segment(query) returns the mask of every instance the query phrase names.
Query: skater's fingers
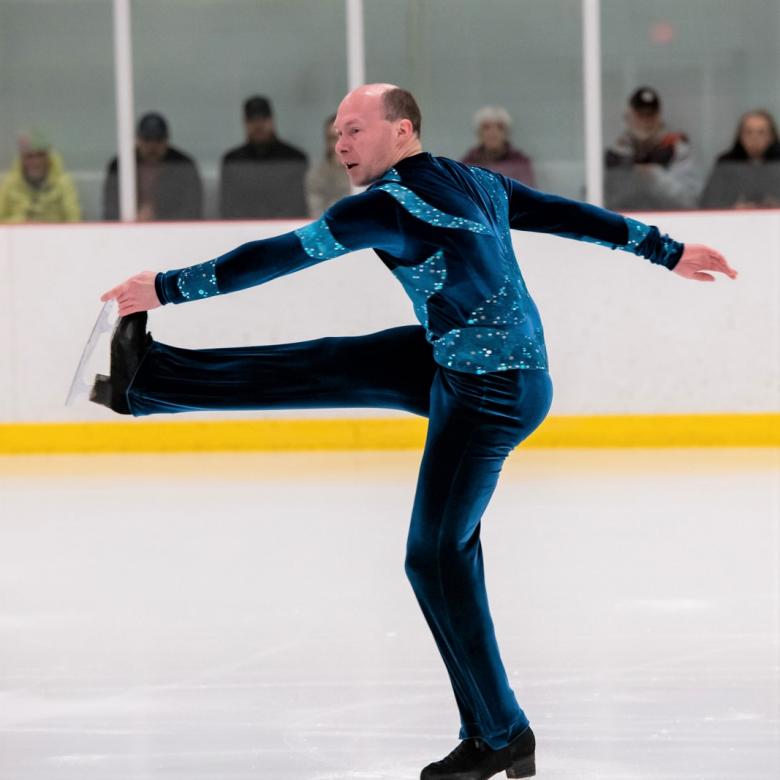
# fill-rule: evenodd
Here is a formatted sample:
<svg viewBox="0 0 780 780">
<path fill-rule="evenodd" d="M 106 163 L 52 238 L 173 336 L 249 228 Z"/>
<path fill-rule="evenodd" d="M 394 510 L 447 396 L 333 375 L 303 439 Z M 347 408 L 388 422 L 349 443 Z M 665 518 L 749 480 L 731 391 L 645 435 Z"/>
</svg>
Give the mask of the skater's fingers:
<svg viewBox="0 0 780 780">
<path fill-rule="evenodd" d="M 145 271 L 130 278 L 101 295 L 101 301 L 116 300 L 119 307 L 119 316 L 124 316 L 128 314 L 151 309 L 160 305 L 155 286 L 156 272 L 150 271 Z"/>
<path fill-rule="evenodd" d="M 723 255 L 715 250 L 708 247 L 704 247 L 705 251 L 699 259 L 699 268 L 709 270 L 717 271 L 731 276 L 732 274 L 736 277 L 736 272 L 732 269 Z"/>
<path fill-rule="evenodd" d="M 102 294 L 100 300 L 103 302 L 114 299 L 117 299 L 125 284 L 123 283 L 109 290 Z"/>
<path fill-rule="evenodd" d="M 126 296 L 137 290 L 149 287 L 154 287 L 154 280 L 157 273 L 150 271 L 145 271 L 131 277 L 101 295 L 101 301 L 105 302 L 106 300 L 117 299 L 121 296 Z"/>
<path fill-rule="evenodd" d="M 737 271 L 733 268 L 730 265 L 724 256 L 714 251 L 714 258 L 716 265 L 716 270 L 720 271 L 732 279 L 736 279 L 738 275 Z"/>
<path fill-rule="evenodd" d="M 737 273 L 728 263 L 725 257 L 719 252 L 707 246 L 691 244 L 686 246 L 681 257 L 673 270 L 679 275 L 692 280 L 710 282 L 716 280 L 709 272 L 722 273 L 732 279 L 737 278 Z"/>
</svg>

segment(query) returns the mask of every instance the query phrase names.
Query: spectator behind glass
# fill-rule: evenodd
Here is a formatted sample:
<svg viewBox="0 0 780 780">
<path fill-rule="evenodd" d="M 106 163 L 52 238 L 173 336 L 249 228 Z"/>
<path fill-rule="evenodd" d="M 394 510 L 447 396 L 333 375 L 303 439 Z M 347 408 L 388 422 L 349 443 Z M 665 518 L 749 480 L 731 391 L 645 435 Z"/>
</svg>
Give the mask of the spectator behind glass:
<svg viewBox="0 0 780 780">
<path fill-rule="evenodd" d="M 510 140 L 512 120 L 507 110 L 499 106 L 486 106 L 478 110 L 473 117 L 473 125 L 479 144 L 469 149 L 461 161 L 465 163 L 484 167 L 522 182 L 531 187 L 535 187 L 535 179 L 531 160 L 518 149 L 512 146 Z"/>
<path fill-rule="evenodd" d="M 606 152 L 605 201 L 607 208 L 618 211 L 637 210 L 668 210 L 693 208 L 697 205 L 701 182 L 690 155 L 690 144 L 684 132 L 669 132 L 663 121 L 660 97 L 652 87 L 640 87 L 631 95 L 625 116 L 626 129 Z"/>
<path fill-rule="evenodd" d="M 305 186 L 306 196 L 310 217 L 318 217 L 331 205 L 351 193 L 350 183 L 344 166 L 336 157 L 335 148 L 338 135 L 333 125 L 335 114 L 327 118 L 324 125 L 325 154 L 323 159 L 308 170 L 305 180 Z"/>
<path fill-rule="evenodd" d="M 77 222 L 81 217 L 78 195 L 71 178 L 64 170 L 61 157 L 51 149 L 50 144 L 39 131 L 19 135 L 18 144 L 18 154 L 0 186 L 0 221 L 9 223 L 34 222 Z"/>
<path fill-rule="evenodd" d="M 195 163 L 191 157 L 170 145 L 168 124 L 164 117 L 157 113 L 148 113 L 141 117 L 137 127 L 136 136 L 137 221 L 188 220 L 202 219 L 203 210 L 203 194 L 201 180 Z M 104 218 L 110 220 L 119 219 L 118 174 L 118 157 L 109 162 L 104 188 Z"/>
<path fill-rule="evenodd" d="M 259 219 L 304 217 L 307 213 L 304 185 L 304 179 L 307 167 L 307 157 L 302 151 L 277 138 L 272 108 L 269 98 L 254 95 L 244 102 L 244 120 L 246 143 L 227 152 L 222 158 L 220 193 L 220 212 L 223 219 Z"/>
<path fill-rule="evenodd" d="M 701 199 L 701 207 L 706 208 L 763 208 L 780 206 L 780 145 L 775 120 L 767 110 L 757 109 L 746 113 L 741 117 L 732 148 L 719 156 L 708 181 Z"/>
</svg>

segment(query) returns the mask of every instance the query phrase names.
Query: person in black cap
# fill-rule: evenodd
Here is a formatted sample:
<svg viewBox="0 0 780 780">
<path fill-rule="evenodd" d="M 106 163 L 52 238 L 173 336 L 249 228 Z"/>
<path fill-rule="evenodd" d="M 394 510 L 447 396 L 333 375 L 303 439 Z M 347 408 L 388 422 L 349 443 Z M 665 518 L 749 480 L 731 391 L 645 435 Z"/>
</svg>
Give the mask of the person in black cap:
<svg viewBox="0 0 780 780">
<path fill-rule="evenodd" d="M 194 159 L 169 144 L 169 129 L 167 121 L 161 114 L 152 112 L 142 116 L 138 123 L 136 134 L 137 216 L 138 221 L 202 219 L 203 195 L 201 180 Z M 104 189 L 104 218 L 108 220 L 119 219 L 118 178 L 118 158 L 114 158 L 109 164 Z"/>
<path fill-rule="evenodd" d="M 692 208 L 696 206 L 701 183 L 690 154 L 690 144 L 685 133 L 668 131 L 663 121 L 660 98 L 656 90 L 648 86 L 641 86 L 630 96 L 625 116 L 626 129 L 606 152 L 605 202 L 608 208 L 616 210 L 662 210 Z"/>
<path fill-rule="evenodd" d="M 304 179 L 308 163 L 306 155 L 300 150 L 277 138 L 271 101 L 266 97 L 257 95 L 247 99 L 244 104 L 244 120 L 246 143 L 227 152 L 222 159 L 220 183 L 220 213 L 223 219 L 259 219 L 304 217 L 308 213 L 304 190 Z"/>
</svg>

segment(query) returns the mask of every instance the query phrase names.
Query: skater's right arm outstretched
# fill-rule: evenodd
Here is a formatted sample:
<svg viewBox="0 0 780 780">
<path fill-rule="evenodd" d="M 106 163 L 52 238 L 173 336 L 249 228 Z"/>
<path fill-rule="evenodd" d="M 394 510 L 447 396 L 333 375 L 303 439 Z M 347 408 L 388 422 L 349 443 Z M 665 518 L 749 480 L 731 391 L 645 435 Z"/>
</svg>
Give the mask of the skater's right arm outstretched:
<svg viewBox="0 0 780 780">
<path fill-rule="evenodd" d="M 711 272 L 721 273 L 734 280 L 738 274 L 718 251 L 704 245 L 680 243 L 661 233 L 657 228 L 594 205 L 535 190 L 517 181 L 502 177 L 507 193 L 509 209 L 510 225 L 514 229 L 555 234 L 563 237 L 595 243 L 615 249 L 621 249 L 646 258 L 685 278 L 697 281 L 716 281 Z"/>
</svg>

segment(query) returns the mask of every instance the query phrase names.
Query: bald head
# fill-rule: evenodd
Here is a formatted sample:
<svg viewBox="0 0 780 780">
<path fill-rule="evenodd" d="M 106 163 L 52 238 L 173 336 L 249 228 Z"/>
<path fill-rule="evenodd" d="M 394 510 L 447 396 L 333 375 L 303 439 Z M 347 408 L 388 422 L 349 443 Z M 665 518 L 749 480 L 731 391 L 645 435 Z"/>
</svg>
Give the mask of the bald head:
<svg viewBox="0 0 780 780">
<path fill-rule="evenodd" d="M 363 85 L 350 92 L 342 101 L 339 107 L 334 125 L 339 136 L 335 151 L 346 167 L 352 184 L 365 185 L 378 178 L 401 159 L 422 152 L 419 138 L 420 124 L 420 113 L 412 94 L 392 84 L 379 83 Z"/>
<path fill-rule="evenodd" d="M 339 113 L 343 110 L 364 110 L 382 106 L 384 102 L 384 96 L 387 92 L 399 88 L 394 85 L 386 83 L 375 83 L 362 85 L 351 91 L 343 98 L 339 107 Z"/>
<path fill-rule="evenodd" d="M 362 85 L 349 92 L 345 98 L 365 96 L 380 96 L 390 90 L 400 88 L 396 85 L 388 83 L 372 83 Z"/>
<path fill-rule="evenodd" d="M 410 119 L 415 133 L 419 138 L 421 131 L 421 114 L 418 104 L 411 93 L 393 84 L 385 83 L 376 83 L 361 86 L 350 92 L 343 100 L 341 105 L 348 109 L 365 109 L 372 110 L 375 106 L 378 111 L 383 111 L 386 119 L 391 122 L 400 119 Z"/>
</svg>

